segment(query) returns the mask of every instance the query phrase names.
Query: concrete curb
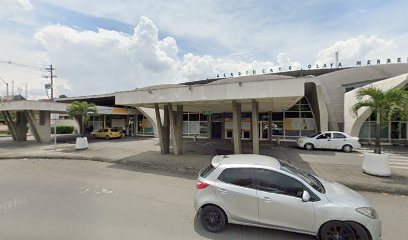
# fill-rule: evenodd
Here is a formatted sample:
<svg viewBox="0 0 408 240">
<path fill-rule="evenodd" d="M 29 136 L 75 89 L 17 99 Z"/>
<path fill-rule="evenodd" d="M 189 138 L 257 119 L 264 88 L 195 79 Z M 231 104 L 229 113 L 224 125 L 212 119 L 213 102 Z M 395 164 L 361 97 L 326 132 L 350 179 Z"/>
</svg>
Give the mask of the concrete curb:
<svg viewBox="0 0 408 240">
<path fill-rule="evenodd" d="M 184 167 L 165 165 L 148 162 L 138 161 L 119 160 L 115 160 L 97 157 L 83 156 L 69 156 L 67 155 L 63 156 L 41 155 L 32 156 L 26 155 L 20 155 L 16 156 L 0 156 L 0 160 L 7 160 L 14 159 L 18 160 L 27 159 L 52 159 L 59 160 L 57 159 L 70 160 L 84 160 L 102 162 L 125 165 L 139 168 L 143 169 L 170 173 L 174 174 L 178 174 L 189 178 L 197 176 L 197 175 L 200 170 L 192 167 Z M 405 195 L 408 196 L 408 185 L 406 188 L 398 186 L 393 187 L 365 184 L 353 183 L 340 181 L 336 181 L 352 189 L 357 191 L 361 191 L 381 193 L 401 195 Z"/>
</svg>

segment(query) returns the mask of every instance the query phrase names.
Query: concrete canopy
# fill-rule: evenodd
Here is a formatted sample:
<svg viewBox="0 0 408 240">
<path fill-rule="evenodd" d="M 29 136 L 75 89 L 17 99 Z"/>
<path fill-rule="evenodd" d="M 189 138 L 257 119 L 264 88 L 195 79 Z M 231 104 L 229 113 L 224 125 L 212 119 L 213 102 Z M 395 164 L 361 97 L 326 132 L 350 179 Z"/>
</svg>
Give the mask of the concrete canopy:
<svg viewBox="0 0 408 240">
<path fill-rule="evenodd" d="M 138 89 L 133 91 L 121 92 L 116 93 L 116 105 L 126 105 L 150 108 L 154 108 L 154 104 L 158 104 L 160 108 L 169 103 L 176 105 L 183 105 L 183 110 L 191 112 L 203 112 L 207 111 L 216 112 L 232 112 L 231 101 L 236 100 L 242 104 L 242 111 L 251 111 L 252 108 L 251 101 L 256 99 L 259 103 L 259 111 L 262 112 L 274 111 L 279 112 L 288 108 L 304 96 L 304 88 L 305 78 L 293 78 L 285 76 L 280 76 L 280 78 L 273 77 L 260 79 L 242 79 L 245 77 L 241 77 L 234 78 L 229 81 L 213 82 L 208 84 L 188 86 L 184 85 L 172 85 L 166 88 L 156 88 Z"/>
<path fill-rule="evenodd" d="M 67 104 L 62 103 L 34 101 L 24 100 L 21 101 L 10 101 L 0 102 L 0 111 L 48 111 L 54 113 L 65 113 L 67 108 Z"/>
<path fill-rule="evenodd" d="M 27 141 L 27 123 L 30 125 L 31 131 L 37 142 L 45 143 L 51 141 L 51 132 L 50 117 L 51 113 L 62 113 L 66 112 L 67 105 L 62 103 L 34 101 L 21 100 L 19 101 L 12 101 L 0 102 L 0 112 L 3 116 L 8 126 L 8 128 L 12 137 L 15 141 Z M 15 112 L 14 117 L 12 112 Z"/>
</svg>

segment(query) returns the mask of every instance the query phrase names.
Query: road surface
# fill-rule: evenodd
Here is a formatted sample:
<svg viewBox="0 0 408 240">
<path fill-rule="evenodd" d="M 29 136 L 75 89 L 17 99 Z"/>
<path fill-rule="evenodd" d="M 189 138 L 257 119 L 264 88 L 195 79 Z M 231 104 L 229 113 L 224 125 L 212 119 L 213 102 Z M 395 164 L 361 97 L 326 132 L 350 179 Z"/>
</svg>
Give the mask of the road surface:
<svg viewBox="0 0 408 240">
<path fill-rule="evenodd" d="M 108 163 L 73 160 L 0 160 L 0 239 L 12 240 L 29 239 L 49 240 L 61 239 L 93 239 L 97 240 L 110 239 L 256 239 L 315 239 L 309 236 L 268 229 L 230 225 L 223 233 L 215 234 L 206 232 L 195 217 L 193 206 L 193 193 L 196 181 L 159 174 L 143 173 L 133 169 Z M 383 222 L 383 239 L 408 239 L 408 197 L 370 193 L 363 193 L 376 208 Z"/>
</svg>

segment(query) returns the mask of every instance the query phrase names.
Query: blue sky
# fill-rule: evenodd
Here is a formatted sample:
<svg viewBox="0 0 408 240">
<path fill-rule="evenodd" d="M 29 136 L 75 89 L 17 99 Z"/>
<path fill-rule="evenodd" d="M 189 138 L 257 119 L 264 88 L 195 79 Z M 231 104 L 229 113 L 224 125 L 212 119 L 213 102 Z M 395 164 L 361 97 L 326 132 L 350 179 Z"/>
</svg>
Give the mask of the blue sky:
<svg viewBox="0 0 408 240">
<path fill-rule="evenodd" d="M 102 93 L 156 84 L 182 82 L 189 77 L 195 80 L 214 77 L 218 73 L 233 72 L 282 66 L 286 69 L 289 65 L 300 68 L 315 63 L 332 62 L 336 51 L 340 52 L 340 58 L 344 65 L 353 65 L 355 61 L 368 59 L 406 57 L 408 49 L 408 28 L 404 22 L 408 1 L 338 1 L 334 0 L 278 1 L 238 1 L 226 0 L 198 1 L 186 0 L 174 1 L 124 0 L 120 1 L 100 0 L 3 0 L 0 4 L 0 60 L 8 60 L 35 65 L 55 64 L 59 72 L 59 93 L 69 95 Z M 34 95 L 39 96 L 44 93 L 42 74 L 26 72 L 14 67 L 0 65 L 0 70 L 3 75 L 21 84 L 25 81 L 30 81 Z M 87 90 L 74 91 L 78 84 L 85 84 Z M 117 85 L 109 85 L 113 77 Z"/>
</svg>

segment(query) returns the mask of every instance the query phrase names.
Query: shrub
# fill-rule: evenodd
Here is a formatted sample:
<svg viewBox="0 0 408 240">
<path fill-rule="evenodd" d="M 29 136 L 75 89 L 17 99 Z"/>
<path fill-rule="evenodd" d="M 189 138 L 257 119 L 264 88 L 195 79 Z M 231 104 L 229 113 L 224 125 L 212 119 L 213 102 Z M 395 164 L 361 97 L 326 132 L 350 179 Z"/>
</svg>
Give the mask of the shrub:
<svg viewBox="0 0 408 240">
<path fill-rule="evenodd" d="M 56 129 L 58 135 L 59 134 L 72 134 L 74 131 L 74 127 L 72 126 L 57 126 Z M 54 134 L 54 129 L 55 129 L 53 126 L 51 129 L 51 133 Z"/>
</svg>

